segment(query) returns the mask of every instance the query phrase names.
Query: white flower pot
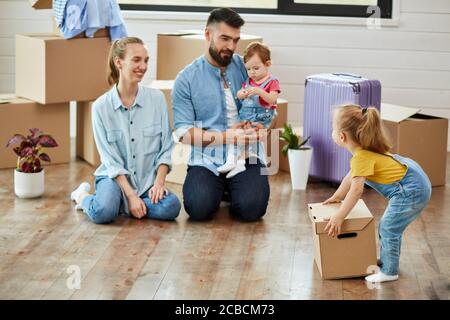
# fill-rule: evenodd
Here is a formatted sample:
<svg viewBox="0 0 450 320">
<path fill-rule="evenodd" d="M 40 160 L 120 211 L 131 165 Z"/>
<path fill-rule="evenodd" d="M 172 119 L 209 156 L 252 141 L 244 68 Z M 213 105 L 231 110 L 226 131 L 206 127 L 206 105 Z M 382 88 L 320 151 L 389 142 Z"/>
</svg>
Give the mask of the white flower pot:
<svg viewBox="0 0 450 320">
<path fill-rule="evenodd" d="M 33 198 L 41 196 L 44 192 L 44 170 L 37 173 L 26 173 L 15 170 L 14 173 L 14 184 L 15 194 L 20 198 Z"/>
<path fill-rule="evenodd" d="M 305 190 L 307 185 L 313 149 L 310 148 L 302 150 L 288 149 L 288 156 L 290 172 L 292 187 L 292 189 L 297 190 Z"/>
</svg>

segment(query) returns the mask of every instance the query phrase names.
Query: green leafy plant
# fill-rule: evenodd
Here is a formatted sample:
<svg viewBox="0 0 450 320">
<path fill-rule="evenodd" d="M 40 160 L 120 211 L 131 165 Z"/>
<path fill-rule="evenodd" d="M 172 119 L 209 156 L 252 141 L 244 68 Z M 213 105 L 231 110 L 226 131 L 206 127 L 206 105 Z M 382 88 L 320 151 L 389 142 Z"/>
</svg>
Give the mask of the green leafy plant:
<svg viewBox="0 0 450 320">
<path fill-rule="evenodd" d="M 8 142 L 6 147 L 17 144 L 19 145 L 13 148 L 13 150 L 18 156 L 17 165 L 17 170 L 26 173 L 36 173 L 42 171 L 41 161 L 51 162 L 50 156 L 44 152 L 44 148 L 58 147 L 57 142 L 49 135 L 44 133 L 39 129 L 33 128 L 29 130 L 30 134 L 25 137 L 23 134 L 15 134 Z"/>
<path fill-rule="evenodd" d="M 291 125 L 285 124 L 282 132 L 280 136 L 280 139 L 288 143 L 282 148 L 282 153 L 286 156 L 288 152 L 289 149 L 301 150 L 305 150 L 310 148 L 304 146 L 308 141 L 310 139 L 310 135 L 308 138 L 304 139 L 300 136 L 294 133 L 292 128 Z"/>
</svg>

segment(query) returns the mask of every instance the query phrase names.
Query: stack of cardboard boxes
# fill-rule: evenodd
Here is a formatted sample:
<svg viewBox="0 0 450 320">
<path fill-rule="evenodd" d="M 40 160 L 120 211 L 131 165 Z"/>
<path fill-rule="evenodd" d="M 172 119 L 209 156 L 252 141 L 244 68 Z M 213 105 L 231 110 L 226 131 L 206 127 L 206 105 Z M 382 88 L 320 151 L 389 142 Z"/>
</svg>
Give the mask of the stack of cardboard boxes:
<svg viewBox="0 0 450 320">
<path fill-rule="evenodd" d="M 26 134 L 29 128 L 36 127 L 53 136 L 59 146 L 48 150 L 53 164 L 70 162 L 70 124 L 69 105 L 70 101 L 89 101 L 95 99 L 108 89 L 105 70 L 110 42 L 107 34 L 103 33 L 106 37 L 88 38 L 79 37 L 75 39 L 66 40 L 56 33 L 46 34 L 28 34 L 16 35 L 16 95 L 4 95 L 0 97 L 0 118 L 2 122 L 0 129 L 0 139 L 5 142 L 16 133 Z M 0 158 L 0 168 L 6 168 L 15 167 L 17 159 L 13 152 L 7 152 Z M 36 9 L 52 9 L 52 0 L 30 0 L 31 6 Z"/>
</svg>

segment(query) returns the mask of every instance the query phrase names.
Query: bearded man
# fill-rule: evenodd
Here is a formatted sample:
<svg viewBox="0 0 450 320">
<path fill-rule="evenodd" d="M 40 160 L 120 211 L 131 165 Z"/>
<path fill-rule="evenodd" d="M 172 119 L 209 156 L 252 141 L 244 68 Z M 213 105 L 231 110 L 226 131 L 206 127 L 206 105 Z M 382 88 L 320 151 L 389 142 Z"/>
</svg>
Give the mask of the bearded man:
<svg viewBox="0 0 450 320">
<path fill-rule="evenodd" d="M 244 25 L 244 21 L 237 12 L 227 8 L 221 8 L 211 11 L 205 29 L 205 38 L 209 45 L 207 51 L 187 66 L 177 75 L 172 93 L 175 133 L 180 142 L 192 145 L 187 174 L 183 187 L 184 208 L 192 220 L 207 220 L 213 218 L 225 194 L 229 197 L 231 215 L 242 221 L 256 221 L 266 213 L 270 192 L 267 174 L 263 174 L 266 167 L 264 148 L 260 146 L 257 157 L 246 159 L 246 170 L 229 179 L 216 170 L 226 162 L 226 145 L 240 143 L 260 143 L 266 134 L 259 123 L 238 123 L 238 113 L 242 102 L 235 96 L 247 78 L 247 73 L 242 57 L 234 53 L 240 38 L 240 29 Z"/>
</svg>

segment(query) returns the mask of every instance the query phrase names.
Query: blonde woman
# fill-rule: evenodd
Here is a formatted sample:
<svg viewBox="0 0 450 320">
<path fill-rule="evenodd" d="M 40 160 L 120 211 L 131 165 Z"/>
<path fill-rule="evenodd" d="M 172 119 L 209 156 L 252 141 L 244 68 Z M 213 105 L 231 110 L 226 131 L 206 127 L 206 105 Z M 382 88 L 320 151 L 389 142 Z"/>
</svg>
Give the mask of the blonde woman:
<svg viewBox="0 0 450 320">
<path fill-rule="evenodd" d="M 94 223 L 109 223 L 115 220 L 121 212 L 139 219 L 145 217 L 164 220 L 173 220 L 178 216 L 181 206 L 177 197 L 166 188 L 165 179 L 171 165 L 171 152 L 173 144 L 166 103 L 161 91 L 139 85 L 148 68 L 149 55 L 141 39 L 133 37 L 127 37 L 113 42 L 109 56 L 109 82 L 113 87 L 94 102 L 92 112 L 94 137 L 101 159 L 101 164 L 95 172 L 96 194 L 89 194 L 90 185 L 84 181 L 71 195 L 71 199 L 75 201 L 78 209 L 82 209 Z"/>
</svg>

